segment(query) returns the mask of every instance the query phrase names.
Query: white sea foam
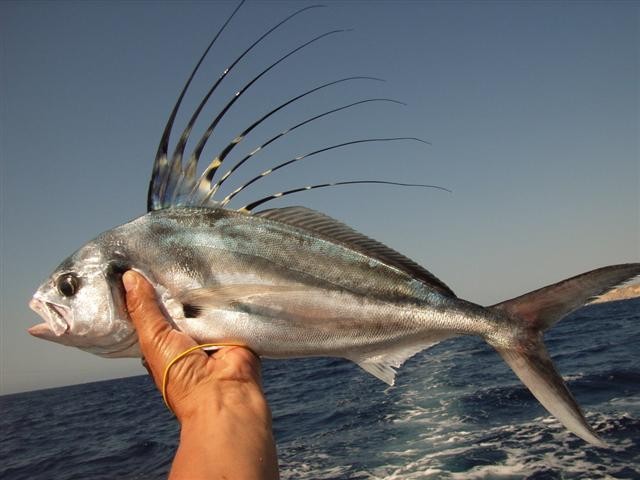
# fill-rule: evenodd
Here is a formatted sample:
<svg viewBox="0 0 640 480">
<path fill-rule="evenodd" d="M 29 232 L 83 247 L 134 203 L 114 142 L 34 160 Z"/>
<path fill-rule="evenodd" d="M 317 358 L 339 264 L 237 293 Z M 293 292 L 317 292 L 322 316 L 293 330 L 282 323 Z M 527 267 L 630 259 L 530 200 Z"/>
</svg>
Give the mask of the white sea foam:
<svg viewBox="0 0 640 480">
<path fill-rule="evenodd" d="M 474 430 L 461 430 L 452 436 L 450 428 L 447 437 L 444 424 L 432 429 L 431 435 L 421 437 L 419 441 L 411 443 L 413 448 L 381 450 L 378 456 L 387 460 L 386 464 L 365 471 L 361 469 L 355 470 L 348 464 L 341 467 L 322 468 L 321 455 L 314 456 L 316 461 L 299 465 L 292 464 L 282 471 L 282 479 L 313 478 L 321 479 L 350 478 L 377 480 L 449 479 L 453 480 L 516 479 L 543 472 L 560 472 L 564 477 L 585 479 L 598 478 L 616 478 L 616 473 L 625 467 L 637 472 L 633 459 L 626 466 L 617 459 L 614 452 L 622 453 L 635 447 L 631 438 L 620 441 L 609 450 L 594 449 L 570 434 L 556 422 L 547 417 L 540 417 L 526 423 Z M 621 417 L 614 415 L 591 414 L 588 419 L 602 433 L 620 423 L 634 421 L 631 417 Z M 493 456 L 500 459 L 487 464 Z"/>
</svg>

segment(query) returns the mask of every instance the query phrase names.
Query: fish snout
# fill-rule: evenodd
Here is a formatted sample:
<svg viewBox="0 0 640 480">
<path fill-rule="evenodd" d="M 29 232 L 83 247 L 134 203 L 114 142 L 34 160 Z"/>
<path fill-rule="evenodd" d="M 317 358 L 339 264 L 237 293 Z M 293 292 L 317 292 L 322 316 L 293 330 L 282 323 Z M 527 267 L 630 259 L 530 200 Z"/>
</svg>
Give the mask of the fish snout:
<svg viewBox="0 0 640 480">
<path fill-rule="evenodd" d="M 42 318 L 45 322 L 30 327 L 27 331 L 32 335 L 41 338 L 45 338 L 58 337 L 68 332 L 70 328 L 69 322 L 65 321 L 70 309 L 60 305 L 45 301 L 35 296 L 29 301 L 29 307 Z"/>
</svg>

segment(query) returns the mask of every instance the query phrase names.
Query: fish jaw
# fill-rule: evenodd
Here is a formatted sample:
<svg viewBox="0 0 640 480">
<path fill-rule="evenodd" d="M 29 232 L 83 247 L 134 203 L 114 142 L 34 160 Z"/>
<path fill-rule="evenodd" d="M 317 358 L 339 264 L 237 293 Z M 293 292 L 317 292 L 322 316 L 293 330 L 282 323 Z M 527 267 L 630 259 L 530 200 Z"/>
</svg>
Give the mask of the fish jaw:
<svg viewBox="0 0 640 480">
<path fill-rule="evenodd" d="M 35 312 L 43 318 L 45 322 L 30 327 L 27 332 L 36 337 L 60 342 L 59 338 L 70 331 L 71 326 L 67 319 L 70 314 L 69 308 L 43 300 L 34 296 L 28 306 Z"/>
</svg>

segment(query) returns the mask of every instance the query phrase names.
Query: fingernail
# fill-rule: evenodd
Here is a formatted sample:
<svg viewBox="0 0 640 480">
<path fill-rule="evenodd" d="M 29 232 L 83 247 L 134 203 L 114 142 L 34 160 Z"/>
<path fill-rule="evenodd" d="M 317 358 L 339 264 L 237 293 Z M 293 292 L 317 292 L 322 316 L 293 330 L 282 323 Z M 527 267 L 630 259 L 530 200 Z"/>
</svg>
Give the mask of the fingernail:
<svg viewBox="0 0 640 480">
<path fill-rule="evenodd" d="M 137 277 L 133 272 L 129 271 L 126 271 L 123 276 L 122 279 L 126 292 L 129 292 L 136 288 L 137 284 Z"/>
</svg>

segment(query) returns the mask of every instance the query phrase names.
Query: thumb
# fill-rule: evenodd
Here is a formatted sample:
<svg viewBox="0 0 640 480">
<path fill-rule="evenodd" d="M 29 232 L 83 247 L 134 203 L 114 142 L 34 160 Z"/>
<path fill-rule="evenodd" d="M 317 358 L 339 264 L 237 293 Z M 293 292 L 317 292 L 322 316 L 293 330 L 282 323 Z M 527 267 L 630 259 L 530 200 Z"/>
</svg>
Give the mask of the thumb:
<svg viewBox="0 0 640 480">
<path fill-rule="evenodd" d="M 157 358 L 158 356 L 163 357 L 162 353 L 165 348 L 157 348 L 166 344 L 168 338 L 173 329 L 168 322 L 157 301 L 155 291 L 150 283 L 142 275 L 132 270 L 124 273 L 122 279 L 126 294 L 126 304 L 129 315 L 137 331 L 141 350 L 144 356 L 151 365 L 163 362 L 164 358 Z"/>
<path fill-rule="evenodd" d="M 122 278 L 125 291 L 127 309 L 130 317 L 137 331 L 141 351 L 158 388 L 163 392 L 164 372 L 166 367 L 172 359 L 187 349 L 196 345 L 194 340 L 178 331 L 173 329 L 161 307 L 156 297 L 156 293 L 152 285 L 140 274 L 132 270 L 125 272 Z M 198 352 L 201 357 L 200 362 L 206 362 L 207 356 L 202 352 Z M 198 357 L 193 354 L 192 362 Z"/>
</svg>

